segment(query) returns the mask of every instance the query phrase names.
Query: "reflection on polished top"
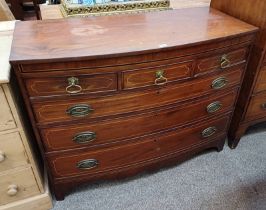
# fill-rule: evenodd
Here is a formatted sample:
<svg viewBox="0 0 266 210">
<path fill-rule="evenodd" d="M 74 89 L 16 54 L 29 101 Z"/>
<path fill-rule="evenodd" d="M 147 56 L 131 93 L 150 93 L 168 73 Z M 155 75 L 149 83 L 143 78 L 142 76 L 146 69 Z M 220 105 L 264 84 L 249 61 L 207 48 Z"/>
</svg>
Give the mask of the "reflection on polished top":
<svg viewBox="0 0 266 210">
<path fill-rule="evenodd" d="M 14 38 L 10 60 L 11 62 L 20 61 L 41 61 L 53 59 L 53 61 L 59 61 L 69 58 L 77 60 L 97 58 L 117 55 L 130 55 L 161 50 L 168 49 L 172 47 L 179 48 L 197 43 L 207 42 L 216 39 L 223 39 L 227 37 L 232 37 L 241 33 L 249 33 L 257 29 L 252 26 L 208 7 L 194 8 L 166 11 L 129 15 L 107 16 L 100 17 L 64 19 L 60 20 L 35 21 L 21 22 L 16 23 Z"/>
</svg>

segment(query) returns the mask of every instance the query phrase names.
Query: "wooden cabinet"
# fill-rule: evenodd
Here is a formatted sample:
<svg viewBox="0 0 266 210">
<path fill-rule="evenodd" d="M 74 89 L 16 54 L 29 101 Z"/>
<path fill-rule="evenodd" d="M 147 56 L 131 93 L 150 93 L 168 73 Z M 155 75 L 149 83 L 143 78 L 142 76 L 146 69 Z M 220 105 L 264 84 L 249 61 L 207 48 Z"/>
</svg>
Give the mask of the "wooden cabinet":
<svg viewBox="0 0 266 210">
<path fill-rule="evenodd" d="M 65 194 L 73 187 L 84 182 L 102 179 L 110 179 L 126 177 L 146 170 L 150 170 L 181 161 L 208 148 L 216 148 L 219 152 L 223 148 L 232 114 L 245 71 L 249 54 L 257 29 L 250 25 L 208 8 L 189 9 L 133 15 L 124 15 L 122 20 L 119 16 L 60 20 L 49 22 L 25 22 L 16 24 L 11 61 L 21 89 L 35 133 L 36 138 L 49 171 L 49 177 L 57 199 L 63 199 Z M 32 49 L 22 54 L 29 45 Z M 56 28 L 60 28 L 60 34 L 56 32 Z M 25 40 L 23 36 L 31 37 Z M 91 26 L 98 26 L 92 30 Z"/>
<path fill-rule="evenodd" d="M 47 183 L 44 178 L 43 169 L 38 164 L 34 151 L 32 141 L 26 126 L 29 126 L 21 114 L 21 105 L 17 103 L 18 94 L 13 91 L 9 75 L 10 67 L 8 60 L 11 44 L 14 25 L 14 22 L 2 22 L 0 25 L 0 44 L 1 48 L 0 55 L 1 59 L 0 66 L 0 120 L 0 200 L 0 210 L 14 210 L 19 209 L 36 210 L 34 209 L 47 210 L 52 207 L 50 195 L 47 187 Z"/>
<path fill-rule="evenodd" d="M 211 7 L 222 11 L 223 12 L 235 17 L 260 28 L 250 56 L 250 61 L 247 70 L 235 112 L 229 131 L 229 145 L 231 148 L 235 148 L 248 127 L 257 123 L 266 121 L 266 64 L 265 60 L 266 56 L 266 11 L 266 1 L 260 0 L 248 1 L 250 0 L 211 0 Z"/>
</svg>

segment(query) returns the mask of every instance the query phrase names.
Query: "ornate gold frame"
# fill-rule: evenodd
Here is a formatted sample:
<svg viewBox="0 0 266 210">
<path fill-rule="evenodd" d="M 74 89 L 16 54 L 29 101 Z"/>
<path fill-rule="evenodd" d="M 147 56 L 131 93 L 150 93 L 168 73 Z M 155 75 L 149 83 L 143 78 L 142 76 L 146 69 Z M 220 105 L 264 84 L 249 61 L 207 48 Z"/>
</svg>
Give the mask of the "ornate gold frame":
<svg viewBox="0 0 266 210">
<path fill-rule="evenodd" d="M 73 4 L 66 2 L 66 0 L 62 0 L 61 2 L 60 9 L 64 17 L 77 17 L 75 16 L 82 17 L 91 16 L 108 15 L 126 13 L 134 13 L 145 12 L 154 11 L 170 9 L 170 0 L 145 0 L 120 3 L 117 2 L 105 4 L 101 4 L 92 6 Z"/>
</svg>

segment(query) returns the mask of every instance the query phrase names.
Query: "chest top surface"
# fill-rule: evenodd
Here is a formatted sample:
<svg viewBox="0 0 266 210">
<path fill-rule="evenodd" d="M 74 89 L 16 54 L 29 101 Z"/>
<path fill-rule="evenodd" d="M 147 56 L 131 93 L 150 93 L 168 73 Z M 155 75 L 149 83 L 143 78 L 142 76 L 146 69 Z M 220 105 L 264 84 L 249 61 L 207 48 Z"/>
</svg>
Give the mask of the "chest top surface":
<svg viewBox="0 0 266 210">
<path fill-rule="evenodd" d="M 217 11 L 208 7 L 202 8 L 194 8 L 175 10 L 128 15 L 109 16 L 55 20 L 18 22 L 16 24 L 10 59 L 12 63 L 35 62 L 62 61 L 69 60 L 89 59 L 122 55 L 130 55 L 158 51 L 173 48 L 180 48 L 196 44 L 201 44 L 211 41 L 253 32 L 258 29 L 255 27 Z"/>
</svg>

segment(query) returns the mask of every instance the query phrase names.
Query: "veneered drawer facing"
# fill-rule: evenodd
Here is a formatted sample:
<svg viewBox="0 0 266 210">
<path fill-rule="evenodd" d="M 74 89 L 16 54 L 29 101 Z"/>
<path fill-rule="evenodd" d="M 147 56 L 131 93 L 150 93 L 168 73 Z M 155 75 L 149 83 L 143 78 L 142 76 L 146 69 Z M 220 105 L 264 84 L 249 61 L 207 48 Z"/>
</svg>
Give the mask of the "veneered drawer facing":
<svg viewBox="0 0 266 210">
<path fill-rule="evenodd" d="M 153 136 L 140 141 L 137 141 L 133 143 L 115 147 L 85 152 L 75 152 L 64 154 L 58 154 L 48 158 L 54 176 L 58 178 L 63 177 L 97 173 L 109 170 L 114 170 L 121 167 L 125 167 L 145 161 L 179 152 L 186 149 L 201 145 L 208 142 L 212 139 L 225 132 L 229 118 L 230 116 L 203 123 L 200 123 L 195 126 L 180 130 L 176 130 L 158 135 Z"/>
<path fill-rule="evenodd" d="M 74 71 L 72 76 L 57 76 L 54 74 L 51 75 L 51 77 L 45 77 L 29 78 L 25 80 L 26 87 L 29 95 L 33 97 L 40 96 L 46 96 L 67 95 L 76 94 L 95 93 L 111 91 L 117 90 L 117 78 L 116 74 L 108 74 L 86 75 L 75 75 Z"/>
<path fill-rule="evenodd" d="M 225 69 L 238 65 L 245 63 L 247 58 L 248 52 L 248 48 L 243 48 L 241 49 L 240 49 L 213 56 L 211 57 L 209 56 L 205 58 L 198 60 L 197 63 L 195 73 L 196 75 L 201 74 L 208 73 L 212 71 Z"/>
<path fill-rule="evenodd" d="M 12 113 L 11 111 L 8 103 L 4 92 L 1 86 L 0 87 L 0 131 L 12 129 L 16 128 L 16 124 L 13 118 Z"/>
<path fill-rule="evenodd" d="M 152 68 L 142 69 L 131 71 L 129 71 L 123 72 L 123 85 L 124 89 L 129 89 L 143 87 L 155 85 L 162 85 L 170 82 L 188 78 L 191 77 L 192 71 L 191 73 L 192 67 L 192 61 L 188 61 L 190 62 L 178 63 L 174 64 L 165 66 L 159 66 Z"/>
<path fill-rule="evenodd" d="M 190 122 L 198 121 L 201 118 L 224 112 L 229 111 L 234 104 L 237 91 L 236 89 L 227 93 L 221 94 L 218 96 L 208 96 L 204 99 L 200 101 L 194 101 L 181 107 L 174 108 L 153 112 L 143 115 L 132 116 L 99 122 L 74 125 L 41 129 L 44 144 L 47 151 L 67 149 L 103 144 L 110 142 L 118 141 L 124 139 L 133 138 L 149 134 L 155 132 L 159 132 L 164 129 L 168 129 Z"/>
<path fill-rule="evenodd" d="M 164 105 L 168 105 L 180 101 L 210 93 L 214 93 L 221 89 L 231 87 L 239 84 L 242 76 L 242 69 L 238 68 L 233 71 L 223 72 L 217 75 L 210 76 L 206 78 L 200 78 L 193 83 L 190 81 L 175 85 L 166 87 L 158 90 L 144 91 L 141 93 L 128 93 L 99 98 L 85 99 L 63 101 L 45 102 L 46 101 L 38 102 L 34 102 L 33 106 L 36 119 L 39 123 L 50 123 L 66 121 L 77 121 L 113 115 L 143 110 Z M 70 115 L 74 112 L 74 114 Z"/>
<path fill-rule="evenodd" d="M 9 173 L 4 173 L 0 174 L 0 205 L 6 204 L 9 203 L 23 199 L 36 195 L 40 193 L 39 189 L 35 180 L 35 178 L 31 168 L 29 167 L 10 171 L 7 172 Z"/>
<path fill-rule="evenodd" d="M 255 88 L 255 90 L 254 90 L 256 93 L 262 91 L 266 90 L 266 66 L 264 66 L 260 71 L 257 81 Z"/>
<path fill-rule="evenodd" d="M 0 134 L 0 172 L 20 166 L 28 164 L 27 159 L 26 153 L 23 146 L 20 135 L 17 131 L 12 133 L 4 134 Z"/>
<path fill-rule="evenodd" d="M 266 93 L 264 92 L 262 93 L 257 95 L 253 97 L 252 98 L 249 105 L 247 112 L 246 117 L 248 120 L 255 119 L 261 117 L 261 118 L 266 117 Z"/>
</svg>

